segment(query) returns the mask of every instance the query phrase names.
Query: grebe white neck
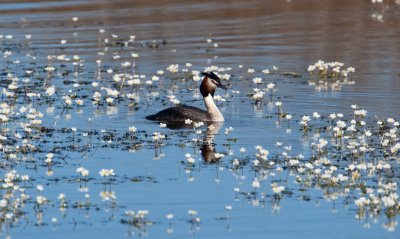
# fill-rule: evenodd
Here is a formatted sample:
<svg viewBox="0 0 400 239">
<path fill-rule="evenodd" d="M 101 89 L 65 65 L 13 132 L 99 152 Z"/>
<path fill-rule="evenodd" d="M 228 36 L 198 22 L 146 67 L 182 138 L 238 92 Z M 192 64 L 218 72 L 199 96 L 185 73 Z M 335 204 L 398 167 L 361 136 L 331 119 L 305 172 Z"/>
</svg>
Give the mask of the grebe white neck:
<svg viewBox="0 0 400 239">
<path fill-rule="evenodd" d="M 204 98 L 204 102 L 207 109 L 207 111 L 210 116 L 210 120 L 212 121 L 219 122 L 223 122 L 224 120 L 224 118 L 222 114 L 219 110 L 215 103 L 211 94 L 209 94 L 205 97 Z"/>
</svg>

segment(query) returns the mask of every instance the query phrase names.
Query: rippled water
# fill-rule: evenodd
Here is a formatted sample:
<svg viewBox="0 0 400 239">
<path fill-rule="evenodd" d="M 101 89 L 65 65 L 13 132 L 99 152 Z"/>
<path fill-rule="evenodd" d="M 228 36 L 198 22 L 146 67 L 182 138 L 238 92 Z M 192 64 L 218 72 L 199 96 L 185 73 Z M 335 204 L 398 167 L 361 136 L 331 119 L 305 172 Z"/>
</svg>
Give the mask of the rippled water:
<svg viewBox="0 0 400 239">
<path fill-rule="evenodd" d="M 231 149 L 237 157 L 251 158 L 256 145 L 261 145 L 274 154 L 281 150 L 274 146 L 277 141 L 292 146 L 291 154 L 312 155 L 297 120 L 304 114 L 310 115 L 316 111 L 325 116 L 334 112 L 352 115 L 351 104 L 357 104 L 368 111 L 369 116 L 390 117 L 398 118 L 400 110 L 398 93 L 400 89 L 400 29 L 399 6 L 393 0 L 379 5 L 364 1 L 329 0 L 319 1 L 292 0 L 288 1 L 63 1 L 52 2 L 38 1 L 12 1 L 0 3 L 0 18 L 1 52 L 13 51 L 12 60 L 21 59 L 21 64 L 12 67 L 1 60 L 2 68 L 9 67 L 18 75 L 33 66 L 23 56 L 28 52 L 36 56 L 35 64 L 42 67 L 49 63 L 47 55 L 80 55 L 84 66 L 78 75 L 54 76 L 53 83 L 64 93 L 74 88 L 61 82 L 67 80 L 81 82 L 81 95 L 92 97 L 91 87 L 83 82 L 112 81 L 107 69 L 124 70 L 119 63 L 132 60 L 131 53 L 138 52 L 135 71 L 149 79 L 160 69 L 165 70 L 171 64 L 179 64 L 181 68 L 189 61 L 197 71 L 211 65 L 232 68 L 231 85 L 238 93 L 220 91 L 216 92 L 230 100 L 219 105 L 226 119 L 215 139 L 216 152 L 228 154 Z M 32 179 L 31 196 L 44 195 L 51 201 L 43 210 L 42 223 L 38 223 L 37 209 L 28 204 L 25 217 L 9 229 L 4 222 L 2 235 L 17 238 L 31 236 L 44 238 L 135 237 L 145 236 L 151 238 L 169 237 L 232 238 L 298 237 L 313 238 L 399 238 L 398 229 L 383 216 L 358 221 L 355 217 L 357 209 L 352 201 L 322 195 L 323 191 L 315 188 L 303 193 L 291 174 L 268 178 L 265 183 L 267 189 L 272 181 L 287 182 L 287 191 L 293 191 L 277 203 L 270 197 L 262 198 L 260 190 L 257 198 L 252 198 L 252 181 L 257 173 L 250 167 L 246 167 L 240 172 L 232 172 L 230 157 L 215 163 L 199 162 L 194 169 L 182 163 L 187 152 L 201 159 L 201 154 L 188 142 L 194 134 L 184 130 L 161 129 L 156 123 L 145 121 L 144 117 L 170 105 L 166 96 L 172 92 L 182 102 L 202 107 L 202 102 L 195 94 L 198 83 L 180 80 L 187 75 L 179 73 L 176 81 L 167 76 L 154 88 L 143 86 L 139 92 L 140 102 L 136 111 L 123 102 L 114 107 L 94 107 L 88 98 L 83 109 L 75 108 L 66 112 L 57 101 L 53 105 L 44 104 L 40 110 L 45 113 L 42 124 L 57 130 L 49 142 L 40 142 L 41 147 L 67 147 L 57 151 L 58 164 L 53 168 L 54 174 L 47 177 L 48 167 L 43 163 L 22 163 L 1 167 L 4 173 L 15 167 L 20 174 L 29 174 Z M 311 85 L 306 67 L 320 59 L 327 61 L 339 61 L 357 69 L 350 77 L 355 83 L 334 90 Z M 293 72 L 301 76 L 294 77 L 278 74 L 263 76 L 265 81 L 276 83 L 278 91 L 272 97 L 283 102 L 284 111 L 294 115 L 289 132 L 285 121 L 279 122 L 273 102 L 258 109 L 248 95 L 256 87 L 251 80 L 263 70 L 277 65 L 281 72 Z M 153 224 L 140 228 L 124 223 L 126 210 L 136 210 L 149 209 L 149 217 Z M 162 149 L 163 156 L 159 160 L 150 139 L 153 131 L 160 131 L 169 137 Z M 117 176 L 112 185 L 103 185 L 98 171 L 103 168 L 113 168 Z M 75 171 L 80 165 L 90 170 L 90 179 L 85 190 L 82 183 L 76 182 L 77 175 Z M 138 130 L 138 149 L 132 150 L 132 142 L 122 137 L 133 124 Z M 90 137 L 81 137 L 82 133 L 94 130 L 101 135 L 112 132 L 116 135 L 114 139 Z M 117 196 L 117 200 L 102 200 L 98 193 L 110 186 Z M 59 210 L 57 196 L 65 192 L 70 206 L 64 213 Z M 85 202 L 85 194 L 89 194 L 93 206 L 74 209 L 75 202 Z M 188 210 L 196 210 L 201 220 L 200 224 L 189 222 Z M 137 38 L 128 48 L 114 43 L 127 41 L 133 34 Z M 62 128 L 77 127 L 78 133 L 62 134 Z M 107 52 L 102 60 L 101 72 L 97 67 L 100 52 Z M 35 184 L 42 184 L 45 188 L 43 192 L 35 192 Z M 224 129 L 230 126 L 235 130 L 228 136 L 224 135 Z M 149 98 L 148 92 L 158 91 L 161 95 Z M 34 161 L 44 157 L 44 153 L 33 155 Z M 174 219 L 169 223 L 165 216 L 174 213 Z M 240 146 L 248 149 L 243 156 L 239 153 Z M 111 42 L 105 51 L 105 37 Z M 74 145 L 89 147 L 78 151 Z M 225 208 L 228 204 L 234 208 L 229 213 Z M 65 47 L 61 47 L 60 40 L 67 40 Z M 255 74 L 247 73 L 248 68 L 255 69 Z M 5 35 L 12 35 L 14 39 L 6 40 Z M 234 188 L 240 188 L 241 194 L 235 193 Z M 79 17 L 77 22 L 72 21 L 72 17 Z M 120 55 L 121 59 L 112 59 L 116 55 Z M 57 218 L 57 223 L 52 223 L 52 218 Z M 394 181 L 400 181 L 396 173 Z"/>
</svg>

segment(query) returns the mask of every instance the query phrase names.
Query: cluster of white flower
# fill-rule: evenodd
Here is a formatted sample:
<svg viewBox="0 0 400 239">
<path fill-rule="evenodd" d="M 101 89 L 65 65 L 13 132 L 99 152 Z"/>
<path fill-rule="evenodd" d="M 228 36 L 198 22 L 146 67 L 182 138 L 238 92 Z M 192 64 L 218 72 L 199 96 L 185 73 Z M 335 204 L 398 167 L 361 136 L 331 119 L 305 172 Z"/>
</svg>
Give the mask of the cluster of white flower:
<svg viewBox="0 0 400 239">
<path fill-rule="evenodd" d="M 188 154 L 185 154 L 186 161 L 191 164 L 194 164 L 195 163 L 195 159 L 193 158 L 191 154 L 187 153 Z"/>
<path fill-rule="evenodd" d="M 99 175 L 102 177 L 108 177 L 115 176 L 115 174 L 114 169 L 102 169 L 99 171 Z"/>
<path fill-rule="evenodd" d="M 310 116 L 304 115 L 301 119 L 299 123 L 299 124 L 303 126 L 304 129 L 307 129 L 308 125 L 308 124 L 311 120 Z"/>
<path fill-rule="evenodd" d="M 80 176 L 85 177 L 87 177 L 89 174 L 89 170 L 88 170 L 83 167 L 78 167 L 76 170 L 76 172 L 80 174 Z M 106 175 L 105 174 L 105 172 L 103 172 L 103 173 L 99 175 L 103 176 L 102 174 Z"/>
<path fill-rule="evenodd" d="M 263 101 L 262 100 L 264 96 L 265 92 L 257 88 L 254 88 L 253 90 L 252 99 L 253 99 L 257 102 Z"/>
<path fill-rule="evenodd" d="M 172 73 L 177 73 L 179 70 L 179 65 L 177 64 L 172 64 L 168 66 L 167 69 L 169 71 Z"/>
<path fill-rule="evenodd" d="M 154 132 L 153 135 L 153 141 L 158 142 L 163 140 L 164 138 L 165 140 L 165 135 L 164 135 L 159 132 Z"/>
<path fill-rule="evenodd" d="M 344 69 L 341 68 L 344 66 L 344 63 L 338 62 L 325 62 L 321 60 L 320 60 L 315 63 L 316 64 L 310 65 L 309 64 L 307 71 L 311 74 L 313 74 L 317 69 L 319 76 L 328 77 L 336 77 L 340 75 L 346 78 L 347 78 L 349 73 L 354 73 L 356 68 L 352 67 L 348 67 Z"/>
<path fill-rule="evenodd" d="M 180 103 L 180 102 L 176 97 L 175 95 L 169 95 L 167 96 L 169 100 L 169 101 L 175 105 L 181 104 Z"/>
</svg>

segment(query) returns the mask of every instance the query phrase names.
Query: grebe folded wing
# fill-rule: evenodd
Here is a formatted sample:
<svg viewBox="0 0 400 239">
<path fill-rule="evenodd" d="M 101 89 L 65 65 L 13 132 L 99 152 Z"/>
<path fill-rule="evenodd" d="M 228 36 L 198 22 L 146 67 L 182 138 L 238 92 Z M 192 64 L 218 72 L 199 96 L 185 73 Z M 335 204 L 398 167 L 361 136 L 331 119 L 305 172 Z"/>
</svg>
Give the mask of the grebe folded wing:
<svg viewBox="0 0 400 239">
<path fill-rule="evenodd" d="M 185 121 L 186 119 L 190 119 L 196 121 L 209 121 L 207 120 L 208 118 L 207 111 L 191 106 L 184 105 L 181 105 L 177 106 L 165 109 L 157 113 L 152 115 L 146 116 L 146 119 L 151 120 L 168 122 L 171 121 Z"/>
</svg>

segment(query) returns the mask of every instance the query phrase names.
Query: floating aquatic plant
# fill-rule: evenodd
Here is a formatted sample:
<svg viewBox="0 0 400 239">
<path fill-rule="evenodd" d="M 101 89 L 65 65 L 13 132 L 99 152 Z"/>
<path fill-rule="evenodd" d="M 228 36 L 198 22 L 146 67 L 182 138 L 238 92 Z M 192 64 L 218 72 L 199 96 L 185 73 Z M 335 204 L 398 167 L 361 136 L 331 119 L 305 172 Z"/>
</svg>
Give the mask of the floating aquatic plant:
<svg viewBox="0 0 400 239">
<path fill-rule="evenodd" d="M 194 230 L 210 221 L 200 219 L 198 211 L 179 212 L 150 220 L 148 210 L 130 211 L 118 216 L 118 208 L 125 208 L 124 202 L 118 202 L 116 192 L 110 186 L 119 183 L 142 183 L 139 177 L 118 175 L 108 166 L 96 168 L 98 162 L 103 159 L 90 158 L 97 150 L 108 150 L 112 152 L 128 151 L 155 150 L 155 159 L 161 159 L 161 148 L 180 147 L 183 154 L 175 159 L 193 184 L 203 168 L 211 168 L 217 172 L 215 183 L 221 183 L 218 173 L 232 174 L 238 185 L 233 188 L 232 197 L 233 202 L 240 200 L 247 201 L 255 207 L 263 207 L 270 202 L 272 211 L 277 214 L 284 205 L 280 202 L 291 197 L 306 201 L 318 200 L 322 197 L 329 202 L 340 201 L 355 212 L 358 220 L 367 221 L 369 217 L 388 220 L 385 226 L 391 230 L 396 226 L 396 218 L 400 212 L 398 193 L 399 120 L 394 118 L 371 118 L 366 110 L 356 105 L 351 106 L 352 114 L 333 113 L 326 115 L 320 112 L 297 114 L 285 113 L 290 105 L 279 94 L 279 80 L 271 77 L 286 77 L 278 67 L 261 70 L 264 75 L 258 76 L 260 70 L 248 65 L 242 73 L 239 68 L 213 66 L 199 67 L 190 63 L 183 64 L 172 64 L 154 72 L 142 72 L 140 65 L 143 55 L 140 47 L 156 49 L 164 44 L 159 41 L 138 43 L 135 36 L 110 35 L 100 28 L 97 41 L 99 48 L 95 59 L 88 59 L 71 52 L 71 39 L 57 40 L 58 50 L 47 56 L 39 56 L 40 52 L 32 48 L 27 49 L 39 57 L 9 49 L 2 52 L 2 89 L 3 101 L 0 105 L 0 144 L 4 175 L 1 180 L 0 220 L 5 229 L 21 226 L 25 220 L 28 224 L 33 210 L 37 225 L 44 226 L 50 222 L 54 226 L 64 223 L 61 217 L 46 217 L 53 207 L 61 211 L 62 218 L 67 217 L 67 211 L 80 210 L 87 212 L 110 213 L 110 218 L 119 217 L 121 223 L 134 228 L 144 235 L 150 225 L 166 219 L 170 225 L 173 219 L 185 218 Z M 216 127 L 202 122 L 185 121 L 187 128 L 176 131 L 167 129 L 171 125 L 163 123 L 143 129 L 144 125 L 134 117 L 133 122 L 119 129 L 113 125 L 97 126 L 105 113 L 113 120 L 121 115 L 118 110 L 133 116 L 135 111 L 144 110 L 152 106 L 179 104 L 183 93 L 196 94 L 201 71 L 214 71 L 224 80 L 236 83 L 236 75 L 249 76 L 245 79 L 247 96 L 236 89 L 231 93 L 237 98 L 250 100 L 263 112 L 261 106 L 267 101 L 278 110 L 265 119 L 287 122 L 288 127 L 304 133 L 303 142 L 305 152 L 293 152 L 298 150 L 284 142 L 278 142 L 274 145 L 257 145 L 253 148 L 252 142 L 242 142 L 242 138 L 237 134 L 238 128 L 227 125 L 221 133 L 209 133 Z M 309 67 L 309 83 L 320 89 L 337 89 L 346 84 L 350 84 L 355 69 L 338 62 L 327 63 L 319 61 Z M 79 181 L 78 196 L 73 193 L 55 192 L 60 188 L 53 186 L 56 196 L 50 197 L 41 185 L 75 185 Z M 229 94 L 213 96 L 218 103 L 228 106 L 231 99 Z M 233 206 L 224 202 L 225 217 L 230 219 Z M 76 116 L 81 123 L 78 128 L 72 127 L 69 121 Z M 15 39 L 11 34 L 1 38 L 4 44 Z M 70 171 L 71 175 L 60 175 L 60 167 Z M 224 138 L 223 144 L 213 140 L 214 136 Z M 100 174 L 96 177 L 88 173 L 94 169 Z M 215 47 L 215 39 L 210 39 L 209 48 Z M 80 22 L 77 17 L 72 23 L 78 27 Z M 94 68 L 92 73 L 86 69 L 91 63 Z M 236 99 L 234 103 L 243 104 L 247 103 Z M 24 41 L 35 37 L 26 35 Z M 93 191 L 98 197 L 90 198 Z M 41 63 L 38 57 L 45 58 Z M 24 62 L 34 63 L 26 66 Z"/>
<path fill-rule="evenodd" d="M 355 72 L 355 67 L 345 67 L 343 62 L 327 62 L 320 60 L 314 64 L 308 66 L 307 70 L 309 73 L 310 77 L 309 81 L 309 85 L 315 86 L 315 90 L 319 91 L 331 89 L 334 90 L 340 90 L 343 85 L 349 85 L 354 84 L 354 81 L 350 80 L 350 74 Z"/>
</svg>

